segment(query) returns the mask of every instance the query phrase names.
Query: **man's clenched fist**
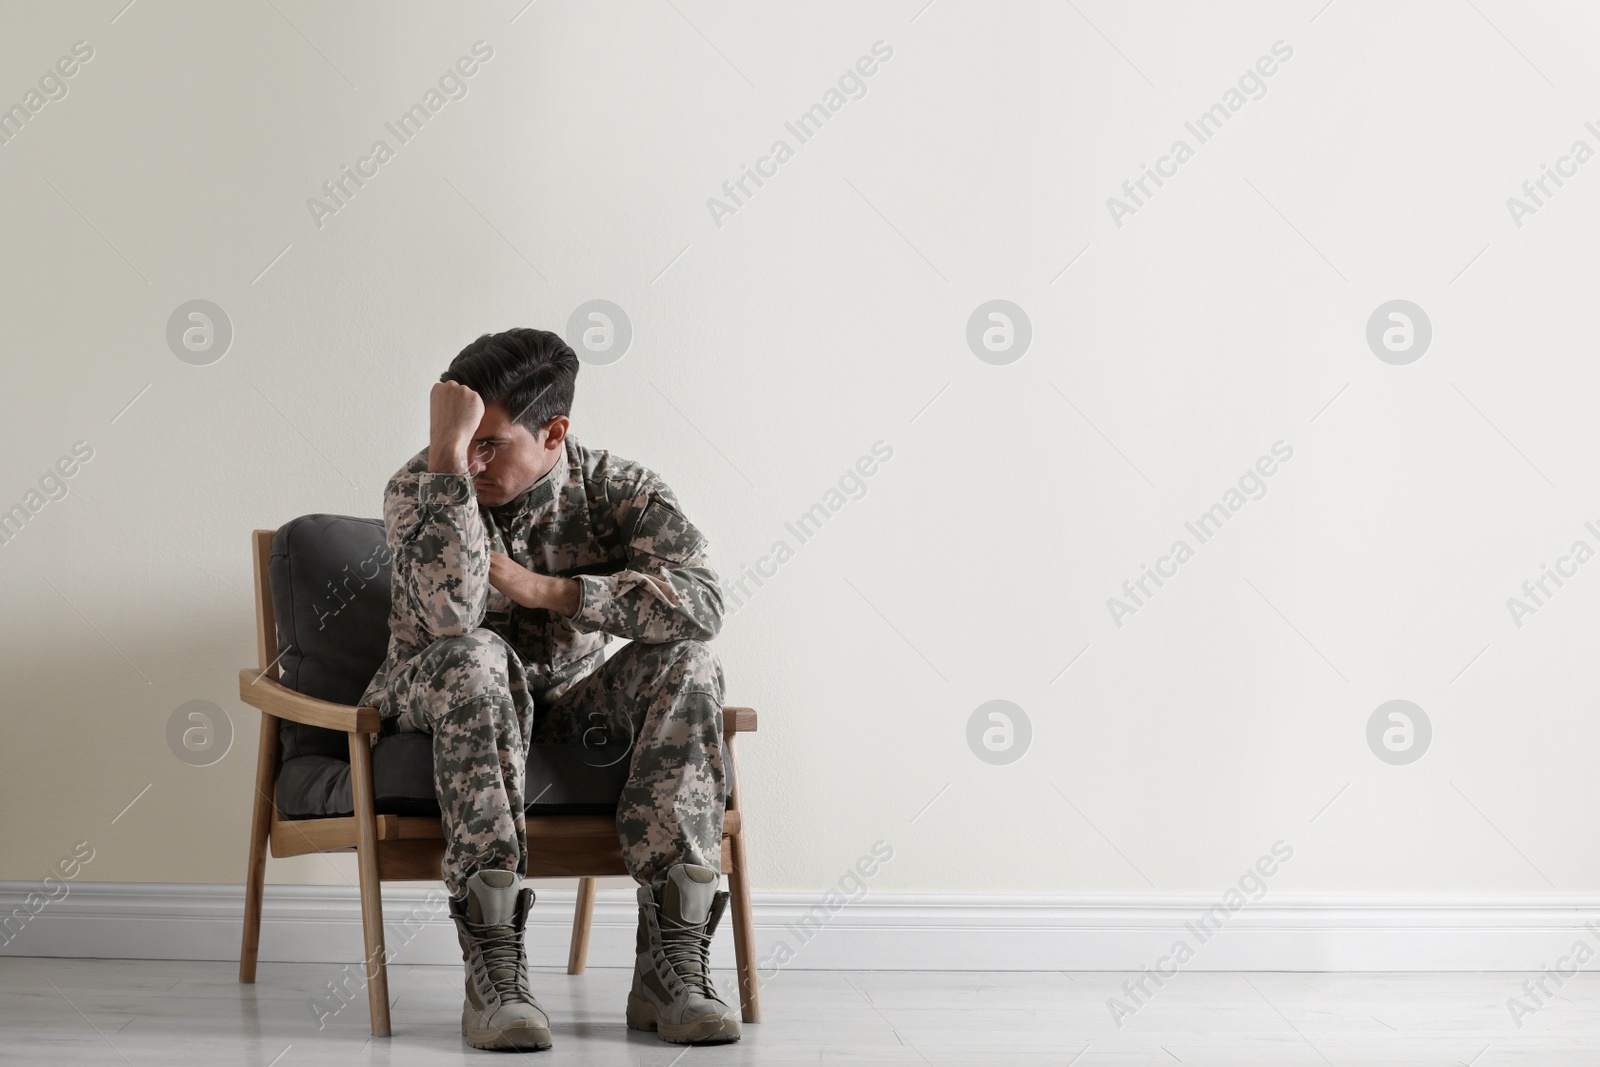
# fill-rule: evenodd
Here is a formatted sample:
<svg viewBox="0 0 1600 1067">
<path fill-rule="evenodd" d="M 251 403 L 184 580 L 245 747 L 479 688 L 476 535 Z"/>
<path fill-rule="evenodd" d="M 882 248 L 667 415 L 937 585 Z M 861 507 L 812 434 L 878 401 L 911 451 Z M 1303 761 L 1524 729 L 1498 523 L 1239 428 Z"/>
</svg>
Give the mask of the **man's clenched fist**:
<svg viewBox="0 0 1600 1067">
<path fill-rule="evenodd" d="M 466 473 L 472 438 L 484 415 L 485 405 L 479 394 L 467 386 L 453 382 L 441 382 L 432 386 L 430 397 L 430 422 L 429 471 L 436 473 Z"/>
</svg>

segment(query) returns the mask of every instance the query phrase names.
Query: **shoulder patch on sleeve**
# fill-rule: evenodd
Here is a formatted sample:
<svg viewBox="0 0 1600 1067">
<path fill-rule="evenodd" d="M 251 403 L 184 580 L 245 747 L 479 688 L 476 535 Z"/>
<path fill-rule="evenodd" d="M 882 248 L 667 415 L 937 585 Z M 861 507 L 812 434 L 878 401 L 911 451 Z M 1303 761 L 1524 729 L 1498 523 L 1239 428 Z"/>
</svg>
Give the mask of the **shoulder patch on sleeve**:
<svg viewBox="0 0 1600 1067">
<path fill-rule="evenodd" d="M 651 501 L 641 514 L 630 539 L 630 548 L 660 558 L 672 560 L 689 558 L 700 552 L 706 544 L 706 538 L 685 516 L 663 499 L 658 498 Z"/>
</svg>

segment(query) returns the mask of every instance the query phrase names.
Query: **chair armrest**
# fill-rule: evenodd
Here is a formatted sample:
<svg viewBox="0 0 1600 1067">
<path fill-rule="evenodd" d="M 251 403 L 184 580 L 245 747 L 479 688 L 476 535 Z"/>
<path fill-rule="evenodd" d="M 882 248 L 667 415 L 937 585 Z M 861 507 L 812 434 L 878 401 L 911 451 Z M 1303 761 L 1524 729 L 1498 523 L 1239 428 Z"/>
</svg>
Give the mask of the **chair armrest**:
<svg viewBox="0 0 1600 1067">
<path fill-rule="evenodd" d="M 289 689 L 275 679 L 268 677 L 256 668 L 245 668 L 239 673 L 239 692 L 241 700 L 270 715 L 299 723 L 351 733 L 375 733 L 379 731 L 380 717 L 376 708 L 342 705 L 306 696 Z"/>
<path fill-rule="evenodd" d="M 740 732 L 755 732 L 757 728 L 757 713 L 753 708 L 725 706 L 723 710 L 724 724 L 724 735 L 730 735 Z"/>
</svg>

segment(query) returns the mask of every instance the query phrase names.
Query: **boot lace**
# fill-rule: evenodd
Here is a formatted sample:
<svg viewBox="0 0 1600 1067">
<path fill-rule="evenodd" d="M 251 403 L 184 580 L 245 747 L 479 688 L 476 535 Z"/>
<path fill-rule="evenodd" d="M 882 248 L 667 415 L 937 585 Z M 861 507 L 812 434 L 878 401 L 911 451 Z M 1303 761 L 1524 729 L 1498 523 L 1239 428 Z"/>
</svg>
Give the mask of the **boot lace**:
<svg viewBox="0 0 1600 1067">
<path fill-rule="evenodd" d="M 520 931 L 510 924 L 480 924 L 464 921 L 477 949 L 474 971 L 477 977 L 486 978 L 503 1002 L 519 1001 L 530 1004 L 535 1004 L 529 989 L 525 943 Z"/>
<path fill-rule="evenodd" d="M 711 980 L 709 962 L 709 950 L 713 936 L 706 932 L 705 925 L 674 922 L 664 915 L 658 904 L 651 904 L 660 932 L 663 957 L 679 980 L 692 990 L 709 999 L 721 1001 Z"/>
</svg>

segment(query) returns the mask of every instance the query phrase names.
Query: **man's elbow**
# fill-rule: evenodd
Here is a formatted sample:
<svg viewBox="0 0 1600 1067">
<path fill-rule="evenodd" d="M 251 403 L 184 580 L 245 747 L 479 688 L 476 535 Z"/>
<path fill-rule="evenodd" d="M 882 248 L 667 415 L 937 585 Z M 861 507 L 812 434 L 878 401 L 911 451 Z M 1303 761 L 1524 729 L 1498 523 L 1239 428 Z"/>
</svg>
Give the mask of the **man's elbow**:
<svg viewBox="0 0 1600 1067">
<path fill-rule="evenodd" d="M 721 630 L 723 618 L 719 611 L 709 615 L 694 619 L 693 624 L 695 632 L 689 635 L 692 640 L 709 641 L 715 638 Z"/>
<path fill-rule="evenodd" d="M 703 589 L 703 594 L 699 599 L 698 610 L 694 621 L 705 632 L 696 639 L 711 640 L 720 632 L 725 615 L 724 601 L 718 583 L 710 582 Z"/>
</svg>

